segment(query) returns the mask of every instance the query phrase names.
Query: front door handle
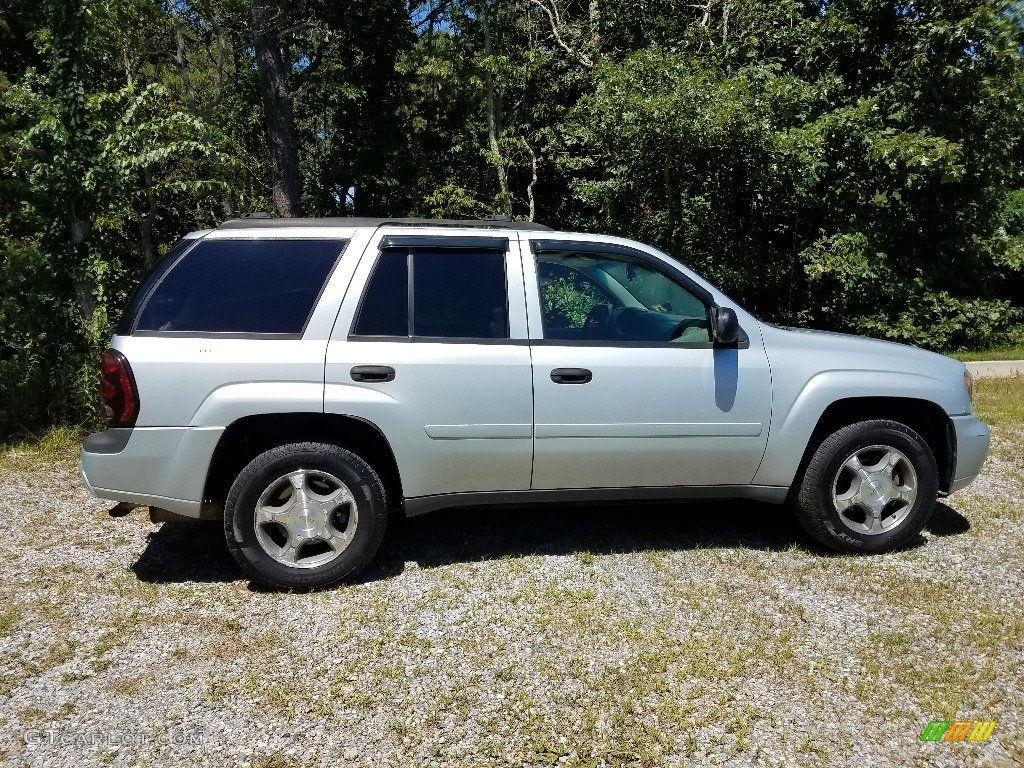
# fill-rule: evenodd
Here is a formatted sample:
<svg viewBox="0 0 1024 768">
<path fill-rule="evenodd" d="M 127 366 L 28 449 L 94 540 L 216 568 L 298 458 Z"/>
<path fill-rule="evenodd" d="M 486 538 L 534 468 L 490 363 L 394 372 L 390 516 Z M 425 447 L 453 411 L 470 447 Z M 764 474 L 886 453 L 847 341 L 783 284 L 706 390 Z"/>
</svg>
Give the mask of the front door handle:
<svg viewBox="0 0 1024 768">
<path fill-rule="evenodd" d="M 395 371 L 392 367 L 388 366 L 363 365 L 353 367 L 350 372 L 351 377 L 354 381 L 380 383 L 389 382 L 395 380 Z"/>
<path fill-rule="evenodd" d="M 584 384 L 589 383 L 592 379 L 592 373 L 589 369 L 581 368 L 557 368 L 551 371 L 550 376 L 551 380 L 558 384 Z"/>
</svg>

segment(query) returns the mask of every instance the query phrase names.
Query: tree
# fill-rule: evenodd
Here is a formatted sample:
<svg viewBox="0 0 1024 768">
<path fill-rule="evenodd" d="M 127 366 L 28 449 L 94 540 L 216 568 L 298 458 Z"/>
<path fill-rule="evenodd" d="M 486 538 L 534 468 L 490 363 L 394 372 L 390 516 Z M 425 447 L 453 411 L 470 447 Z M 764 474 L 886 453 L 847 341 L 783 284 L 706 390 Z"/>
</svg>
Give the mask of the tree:
<svg viewBox="0 0 1024 768">
<path fill-rule="evenodd" d="M 36 5 L 0 0 L 0 375 L 0 390 L 16 405 L 0 408 L 0 432 L 22 423 L 82 418 L 93 398 L 93 355 L 138 281 L 184 231 L 206 228 L 241 212 L 272 208 L 283 214 L 475 217 L 504 212 L 567 229 L 618 233 L 656 244 L 702 271 L 766 319 L 860 332 L 945 349 L 990 343 L 1020 332 L 1024 276 L 1024 32 L 1019 5 L 998 0 L 750 0 L 643 0 L 288 0 L 48 0 Z"/>
<path fill-rule="evenodd" d="M 565 170 L 576 168 L 575 191 L 607 228 L 655 241 L 713 276 L 767 317 L 871 334 L 941 348 L 984 343 L 1013 325 L 1019 313 L 998 297 L 1005 237 L 999 233 L 1003 204 L 1021 171 L 1020 161 L 1022 80 L 1020 36 L 994 3 L 938 2 L 918 6 L 850 0 L 822 6 L 799 3 L 710 3 L 686 28 L 674 51 L 654 45 L 603 66 L 593 92 L 583 96 L 562 128 L 565 146 L 583 147 L 582 158 L 568 158 Z"/>
<path fill-rule="evenodd" d="M 273 200 L 281 215 L 291 217 L 301 215 L 298 151 L 298 146 L 293 115 L 293 97 L 288 84 L 288 70 L 281 47 L 281 23 L 283 15 L 276 0 L 251 0 L 250 7 L 253 46 L 260 77 L 261 92 L 271 160 Z"/>
<path fill-rule="evenodd" d="M 131 263 L 140 243 L 129 230 L 137 220 L 139 199 L 156 198 L 166 189 L 160 184 L 164 169 L 203 155 L 205 126 L 195 117 L 175 110 L 167 101 L 167 90 L 158 84 L 117 83 L 121 77 L 99 65 L 105 58 L 95 56 L 94 37 L 108 42 L 111 37 L 93 34 L 111 18 L 82 2 L 50 1 L 46 7 L 47 34 L 42 52 L 49 65 L 43 74 L 29 69 L 4 94 L 4 108 L 16 128 L 7 136 L 3 186 L 20 204 L 5 211 L 2 228 L 0 275 L 0 329 L 3 333 L 0 355 L 0 388 L 17 408 L 3 404 L 0 431 L 19 423 L 50 418 L 84 420 L 94 413 L 94 359 L 105 339 L 114 306 L 126 300 L 124 278 L 140 265 Z M 206 191 L 208 181 L 200 177 L 177 183 L 181 192 L 195 198 Z"/>
</svg>

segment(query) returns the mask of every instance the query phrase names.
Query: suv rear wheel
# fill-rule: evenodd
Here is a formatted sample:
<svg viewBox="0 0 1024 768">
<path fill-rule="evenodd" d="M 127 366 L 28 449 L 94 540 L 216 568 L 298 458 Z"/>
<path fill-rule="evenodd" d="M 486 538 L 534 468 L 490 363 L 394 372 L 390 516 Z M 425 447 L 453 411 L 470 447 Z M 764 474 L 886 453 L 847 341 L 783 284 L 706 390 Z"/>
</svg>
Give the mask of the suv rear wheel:
<svg viewBox="0 0 1024 768">
<path fill-rule="evenodd" d="M 884 419 L 856 423 L 839 429 L 822 442 L 809 462 L 795 501 L 795 513 L 803 528 L 815 539 L 831 549 L 853 553 L 880 553 L 895 550 L 907 543 L 923 529 L 934 509 L 938 483 L 936 460 L 926 442 L 915 431 L 900 423 Z"/>
<path fill-rule="evenodd" d="M 366 462 L 349 451 L 331 444 L 307 442 L 280 446 L 260 454 L 244 468 L 231 487 L 225 506 L 225 534 L 230 551 L 247 574 L 255 580 L 276 588 L 312 589 L 330 586 L 355 575 L 369 563 L 383 539 L 387 517 L 384 491 L 378 476 Z"/>
</svg>

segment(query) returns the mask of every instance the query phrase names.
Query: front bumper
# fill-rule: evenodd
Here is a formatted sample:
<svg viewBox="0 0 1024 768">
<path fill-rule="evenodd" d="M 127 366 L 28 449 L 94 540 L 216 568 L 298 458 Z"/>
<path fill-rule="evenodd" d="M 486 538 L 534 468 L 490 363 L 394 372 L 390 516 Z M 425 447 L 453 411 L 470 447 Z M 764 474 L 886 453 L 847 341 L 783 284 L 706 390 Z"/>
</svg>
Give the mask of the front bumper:
<svg viewBox="0 0 1024 768">
<path fill-rule="evenodd" d="M 210 428 L 187 427 L 183 428 L 137 427 L 132 429 L 112 429 L 89 435 L 83 443 L 79 466 L 84 485 L 98 498 L 161 508 L 186 517 L 200 518 L 203 491 L 213 452 L 224 430 L 220 427 Z"/>
<path fill-rule="evenodd" d="M 952 481 L 948 493 L 955 492 L 967 486 L 977 478 L 987 456 L 990 440 L 989 428 L 972 415 L 951 417 L 955 435 L 956 455 Z"/>
</svg>

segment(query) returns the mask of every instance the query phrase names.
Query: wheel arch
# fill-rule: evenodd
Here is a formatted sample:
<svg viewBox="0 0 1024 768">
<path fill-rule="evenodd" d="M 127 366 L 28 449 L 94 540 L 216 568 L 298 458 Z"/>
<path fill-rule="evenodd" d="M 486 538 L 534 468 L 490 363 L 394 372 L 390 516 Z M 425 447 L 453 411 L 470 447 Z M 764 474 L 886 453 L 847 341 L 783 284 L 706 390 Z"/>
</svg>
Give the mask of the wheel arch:
<svg viewBox="0 0 1024 768">
<path fill-rule="evenodd" d="M 790 492 L 799 487 L 799 481 L 818 446 L 831 434 L 842 427 L 862 421 L 883 420 L 898 422 L 912 429 L 924 439 L 935 458 L 938 471 L 938 483 L 940 492 L 945 494 L 949 490 L 955 465 L 955 435 L 952 423 L 942 407 L 933 402 L 917 398 L 891 397 L 851 397 L 834 401 L 825 408 L 814 427 L 805 445 Z"/>
<path fill-rule="evenodd" d="M 213 454 L 204 487 L 200 516 L 205 519 L 215 519 L 223 516 L 224 504 L 231 486 L 240 471 L 256 456 L 272 448 L 289 443 L 313 441 L 331 443 L 350 450 L 369 464 L 379 476 L 384 487 L 388 509 L 401 509 L 403 501 L 402 483 L 395 456 L 387 439 L 375 424 L 354 416 L 320 413 L 297 412 L 262 414 L 243 417 L 231 423 L 222 434 Z"/>
</svg>

